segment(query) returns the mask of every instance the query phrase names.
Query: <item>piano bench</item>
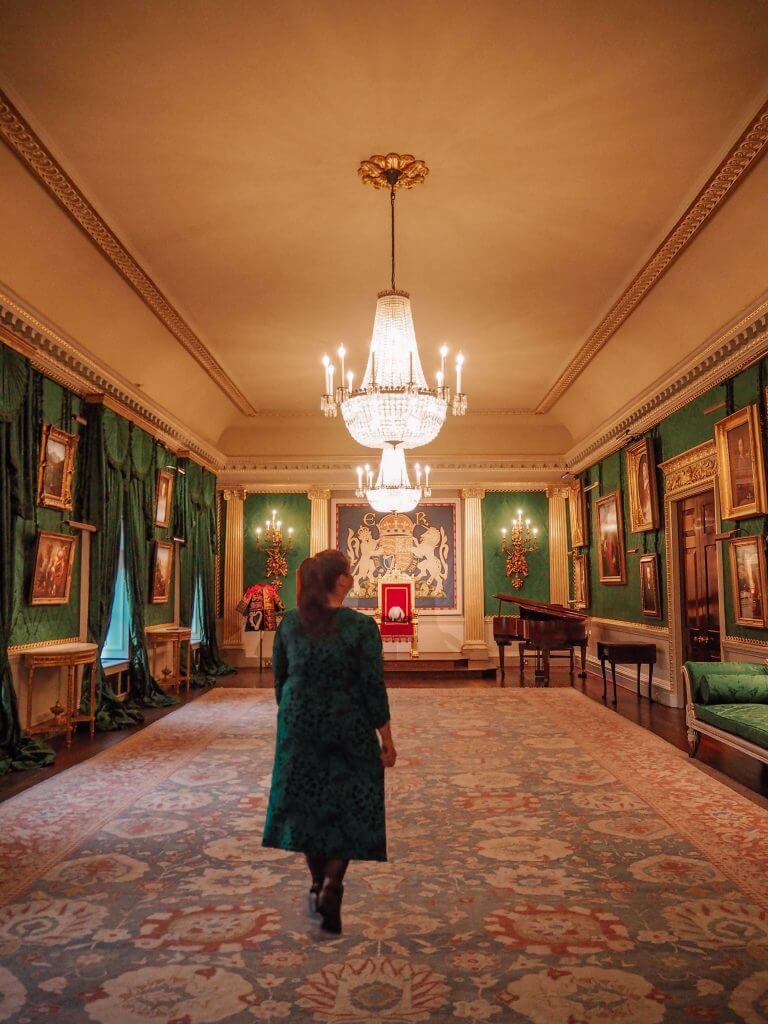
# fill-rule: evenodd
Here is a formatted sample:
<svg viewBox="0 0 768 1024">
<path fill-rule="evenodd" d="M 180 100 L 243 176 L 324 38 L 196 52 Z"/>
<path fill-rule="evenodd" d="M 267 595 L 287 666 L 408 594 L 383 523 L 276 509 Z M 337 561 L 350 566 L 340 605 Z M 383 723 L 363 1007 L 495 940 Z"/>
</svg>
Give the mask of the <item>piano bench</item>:
<svg viewBox="0 0 768 1024">
<path fill-rule="evenodd" d="M 603 683 L 603 700 L 607 697 L 606 660 L 611 666 L 613 693 L 613 704 L 617 703 L 616 675 L 615 670 L 616 665 L 637 665 L 637 698 L 641 697 L 640 686 L 641 665 L 648 665 L 649 672 L 648 687 L 648 695 L 649 703 L 653 703 L 652 690 L 653 668 L 657 658 L 657 649 L 654 643 L 621 643 L 597 641 L 597 656 L 601 664 Z"/>
</svg>

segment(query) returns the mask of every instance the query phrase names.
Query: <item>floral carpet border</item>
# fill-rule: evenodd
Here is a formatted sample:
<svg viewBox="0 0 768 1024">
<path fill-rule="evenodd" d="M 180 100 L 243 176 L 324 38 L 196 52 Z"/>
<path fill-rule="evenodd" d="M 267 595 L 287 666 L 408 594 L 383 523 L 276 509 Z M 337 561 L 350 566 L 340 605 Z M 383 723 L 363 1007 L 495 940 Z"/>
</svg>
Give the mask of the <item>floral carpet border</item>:
<svg viewBox="0 0 768 1024">
<path fill-rule="evenodd" d="M 204 694 L 102 752 L 30 788 L 0 804 L 0 906 L 18 897 L 74 848 L 195 757 L 218 736 L 233 700 L 248 701 L 249 691 L 216 689 Z"/>
<path fill-rule="evenodd" d="M 572 738 L 584 752 L 659 815 L 679 834 L 687 839 L 740 890 L 768 910 L 768 813 L 756 803 L 736 792 L 661 738 L 574 690 L 517 691 L 517 695 L 549 718 L 557 730 Z"/>
</svg>

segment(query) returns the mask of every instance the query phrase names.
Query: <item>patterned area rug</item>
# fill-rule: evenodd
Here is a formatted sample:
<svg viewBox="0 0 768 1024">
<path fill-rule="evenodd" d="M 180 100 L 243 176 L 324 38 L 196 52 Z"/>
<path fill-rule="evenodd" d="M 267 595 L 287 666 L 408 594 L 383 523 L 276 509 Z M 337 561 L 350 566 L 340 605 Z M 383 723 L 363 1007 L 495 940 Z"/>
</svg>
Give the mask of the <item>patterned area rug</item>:
<svg viewBox="0 0 768 1024">
<path fill-rule="evenodd" d="M 712 1021 L 757 1024 L 768 1020 L 768 813 L 707 774 L 668 744 L 572 690 L 395 690 L 391 695 L 400 766 L 388 773 L 389 864 L 352 865 L 348 878 L 342 938 L 323 938 L 306 907 L 307 878 L 300 857 L 260 848 L 272 753 L 275 705 L 267 692 L 216 689 L 94 758 L 0 805 L 0 1021 L 117 1024 L 199 1024 L 226 1021 L 410 1024 L 414 1022 L 584 1024 Z"/>
</svg>

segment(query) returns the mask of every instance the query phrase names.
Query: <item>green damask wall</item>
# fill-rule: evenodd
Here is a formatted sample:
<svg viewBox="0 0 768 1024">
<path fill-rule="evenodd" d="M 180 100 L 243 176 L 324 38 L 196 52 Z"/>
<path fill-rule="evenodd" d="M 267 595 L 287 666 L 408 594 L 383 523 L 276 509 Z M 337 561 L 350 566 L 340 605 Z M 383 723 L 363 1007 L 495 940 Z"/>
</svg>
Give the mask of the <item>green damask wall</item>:
<svg viewBox="0 0 768 1024">
<path fill-rule="evenodd" d="M 596 616 L 626 621 L 667 624 L 667 607 L 665 553 L 665 534 L 662 526 L 657 533 L 629 534 L 628 501 L 624 450 L 603 459 L 582 474 L 586 486 L 597 481 L 601 484 L 587 494 L 591 602 L 590 613 Z M 724 407 L 708 412 L 711 407 L 725 401 L 731 391 L 734 411 L 761 400 L 759 366 L 753 365 L 724 384 L 715 387 L 665 419 L 652 431 L 658 464 L 714 438 L 714 424 L 727 415 Z M 627 549 L 640 548 L 636 554 L 627 554 L 627 584 L 623 586 L 605 586 L 598 581 L 594 530 L 594 499 L 613 490 L 621 486 L 624 512 L 625 542 Z M 639 557 L 645 550 L 659 552 L 661 593 L 664 616 L 661 620 L 644 617 L 641 612 L 639 586 Z M 727 634 L 753 639 L 768 640 L 768 631 L 735 626 L 731 604 L 730 572 L 727 542 L 723 546 L 724 594 L 720 597 L 724 600 Z M 742 536 L 766 532 L 766 516 L 734 522 L 723 521 L 724 532 L 738 525 Z M 657 478 L 660 501 L 663 494 L 663 474 L 657 470 Z M 768 448 L 768 437 L 763 436 L 763 445 Z M 663 524 L 663 505 L 660 509 L 660 517 Z"/>
<path fill-rule="evenodd" d="M 295 574 L 299 565 L 309 554 L 311 503 L 306 494 L 283 493 L 279 494 L 247 494 L 244 504 L 244 571 L 243 590 L 256 583 L 267 582 L 265 571 L 266 554 L 256 551 L 255 540 L 255 531 L 258 526 L 264 527 L 265 521 L 270 518 L 272 509 L 276 509 L 283 526 L 284 537 L 289 526 L 294 528 L 292 549 L 287 557 L 288 575 L 284 581 L 280 594 L 287 610 L 295 607 Z"/>
<path fill-rule="evenodd" d="M 550 597 L 548 526 L 548 499 L 545 492 L 488 492 L 482 502 L 483 553 L 485 600 L 485 615 L 497 615 L 498 603 L 492 595 L 499 592 L 513 593 L 512 584 L 505 571 L 506 557 L 501 550 L 501 527 L 509 528 L 511 519 L 516 517 L 518 508 L 523 510 L 523 518 L 530 518 L 533 526 L 539 528 L 539 542 L 537 550 L 526 557 L 529 573 L 521 590 L 517 592 L 521 597 L 548 602 Z"/>
<path fill-rule="evenodd" d="M 82 538 L 78 540 L 69 602 L 65 605 L 30 606 L 28 600 L 34 563 L 37 529 L 69 534 L 69 528 L 62 525 L 62 520 L 73 518 L 74 513 L 36 507 L 36 522 L 16 521 L 16 543 L 23 549 L 23 558 L 18 562 L 14 583 L 14 606 L 17 610 L 10 638 L 11 646 L 79 636 L 79 603 L 81 550 Z M 43 378 L 42 395 L 42 413 L 44 421 L 53 424 L 70 433 L 76 433 L 81 429 L 71 416 L 80 414 L 82 404 L 79 397 L 48 378 Z"/>
</svg>

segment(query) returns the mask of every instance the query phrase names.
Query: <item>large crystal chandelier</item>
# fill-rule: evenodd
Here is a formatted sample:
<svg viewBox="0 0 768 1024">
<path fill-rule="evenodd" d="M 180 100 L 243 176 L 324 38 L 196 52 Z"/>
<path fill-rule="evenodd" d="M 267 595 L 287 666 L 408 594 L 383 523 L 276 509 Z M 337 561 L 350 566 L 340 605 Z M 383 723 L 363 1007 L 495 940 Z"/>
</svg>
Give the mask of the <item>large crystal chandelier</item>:
<svg viewBox="0 0 768 1024">
<path fill-rule="evenodd" d="M 357 492 L 380 492 L 368 501 L 384 502 L 384 495 L 389 495 L 386 512 L 394 510 L 392 502 L 417 504 L 422 488 L 410 486 L 404 455 L 405 450 L 423 446 L 436 438 L 445 421 L 449 408 L 454 415 L 465 415 L 468 401 L 462 390 L 463 354 L 456 356 L 456 386 L 452 392 L 446 378 L 447 346 L 440 348 L 441 364 L 434 387 L 428 384 L 420 360 L 408 293 L 397 289 L 395 275 L 395 200 L 397 189 L 410 188 L 423 182 L 428 172 L 426 165 L 412 156 L 390 153 L 385 156 L 375 155 L 361 163 L 358 172 L 363 182 L 390 192 L 391 256 L 391 288 L 379 293 L 367 362 L 359 387 L 354 387 L 354 373 L 345 369 L 347 351 L 343 345 L 338 349 L 340 374 L 336 379 L 336 364 L 324 355 L 325 385 L 320 407 L 326 416 L 336 417 L 340 409 L 349 434 L 363 446 L 382 450 L 382 456 L 376 486 L 363 488 L 359 479 Z"/>
</svg>

